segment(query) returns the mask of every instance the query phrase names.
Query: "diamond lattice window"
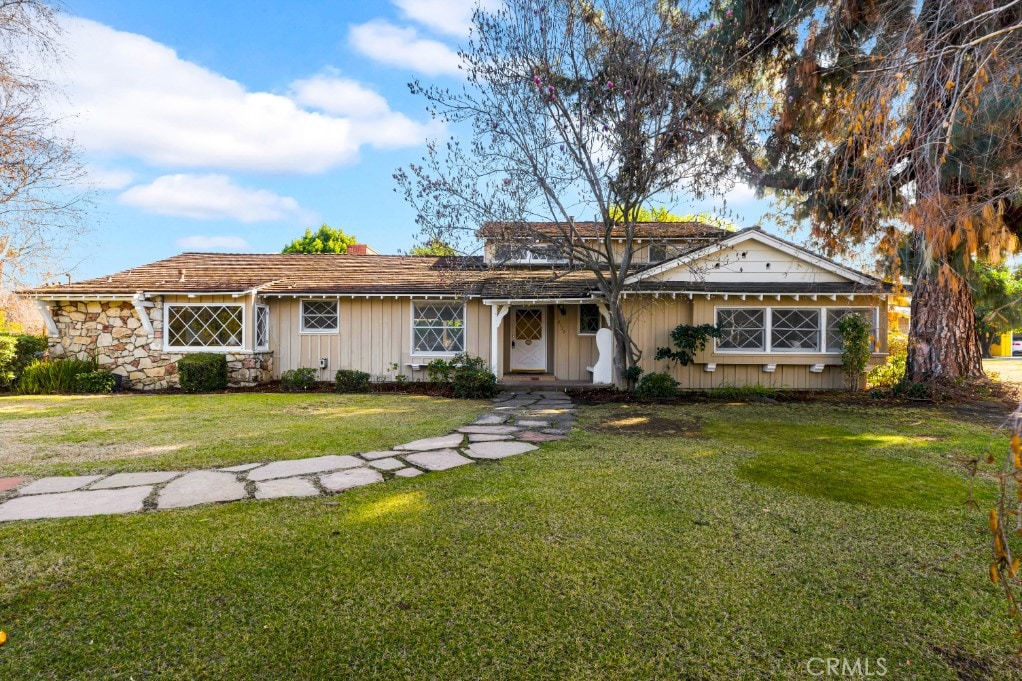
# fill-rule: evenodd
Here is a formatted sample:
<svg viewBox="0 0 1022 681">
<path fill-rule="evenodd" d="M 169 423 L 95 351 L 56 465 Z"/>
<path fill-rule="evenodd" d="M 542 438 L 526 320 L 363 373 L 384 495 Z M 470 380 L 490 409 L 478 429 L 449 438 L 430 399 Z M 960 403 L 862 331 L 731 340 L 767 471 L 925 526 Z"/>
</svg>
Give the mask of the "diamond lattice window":
<svg viewBox="0 0 1022 681">
<path fill-rule="evenodd" d="M 302 301 L 302 332 L 333 332 L 338 330 L 338 308 L 337 301 L 308 301 Z"/>
<path fill-rule="evenodd" d="M 579 335 L 595 335 L 601 327 L 602 316 L 599 307 L 594 304 L 584 304 L 579 306 Z"/>
<path fill-rule="evenodd" d="M 876 316 L 873 308 L 862 308 L 858 309 L 846 308 L 827 308 L 827 319 L 826 352 L 842 352 L 842 337 L 838 327 L 840 320 L 848 314 L 857 313 L 863 316 L 871 323 L 871 337 L 870 350 L 875 352 L 877 335 Z"/>
<path fill-rule="evenodd" d="M 717 323 L 721 330 L 721 336 L 717 342 L 717 349 L 734 350 L 765 350 L 765 309 L 736 308 L 735 309 L 718 309 L 717 314 Z"/>
<path fill-rule="evenodd" d="M 464 351 L 464 306 L 460 304 L 434 303 L 415 303 L 413 315 L 413 333 L 414 353 L 458 353 Z"/>
<path fill-rule="evenodd" d="M 241 305 L 167 305 L 167 325 L 168 343 L 169 347 L 188 348 L 241 348 L 243 341 L 243 309 Z"/>
<path fill-rule="evenodd" d="M 820 313 L 818 309 L 776 309 L 771 310 L 771 351 L 791 351 L 818 352 L 820 344 Z"/>
<path fill-rule="evenodd" d="M 269 307 L 260 305 L 256 307 L 256 347 L 261 349 L 269 347 Z"/>
</svg>

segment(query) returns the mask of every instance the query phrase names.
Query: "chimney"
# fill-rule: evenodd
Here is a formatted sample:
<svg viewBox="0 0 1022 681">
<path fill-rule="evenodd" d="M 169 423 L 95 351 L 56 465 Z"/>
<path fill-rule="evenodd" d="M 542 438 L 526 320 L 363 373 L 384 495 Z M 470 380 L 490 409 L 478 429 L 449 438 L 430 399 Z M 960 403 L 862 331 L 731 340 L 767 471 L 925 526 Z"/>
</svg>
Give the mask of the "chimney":
<svg viewBox="0 0 1022 681">
<path fill-rule="evenodd" d="M 366 244 L 354 244 L 347 247 L 347 254 L 352 255 L 378 255 L 377 252 Z"/>
</svg>

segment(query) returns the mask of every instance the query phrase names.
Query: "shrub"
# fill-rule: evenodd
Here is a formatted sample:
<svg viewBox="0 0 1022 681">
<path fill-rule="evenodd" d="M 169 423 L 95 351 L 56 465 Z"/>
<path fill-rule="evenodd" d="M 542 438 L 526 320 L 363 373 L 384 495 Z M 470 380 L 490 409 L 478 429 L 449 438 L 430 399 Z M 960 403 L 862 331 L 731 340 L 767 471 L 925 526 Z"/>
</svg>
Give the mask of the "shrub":
<svg viewBox="0 0 1022 681">
<path fill-rule="evenodd" d="M 634 365 L 622 371 L 622 378 L 626 381 L 628 386 L 634 386 L 645 371 L 639 365 Z"/>
<path fill-rule="evenodd" d="M 21 335 L 0 335 L 0 390 L 11 390 L 15 388 L 25 368 L 41 357 L 47 348 L 47 340 L 44 336 Z"/>
<path fill-rule="evenodd" d="M 636 393 L 644 397 L 653 398 L 663 398 L 674 397 L 678 395 L 678 382 L 669 373 L 663 372 L 661 373 L 652 373 L 644 375 L 639 382 Z"/>
<path fill-rule="evenodd" d="M 888 356 L 886 362 L 872 369 L 867 376 L 867 383 L 871 388 L 891 389 L 900 384 L 904 379 L 907 360 L 907 336 L 899 333 L 891 333 L 888 338 Z"/>
<path fill-rule="evenodd" d="M 284 371 L 281 375 L 281 387 L 286 390 L 291 391 L 307 391 L 315 387 L 317 380 L 315 369 L 306 367 Z"/>
<path fill-rule="evenodd" d="M 18 392 L 25 394 L 46 394 L 71 393 L 75 391 L 75 383 L 77 375 L 90 373 L 96 370 L 95 362 L 91 360 L 69 359 L 56 359 L 58 360 L 37 361 L 25 368 L 18 383 Z"/>
<path fill-rule="evenodd" d="M 676 363 L 680 366 L 687 366 L 693 362 L 696 353 L 705 349 L 706 345 L 711 338 L 720 338 L 721 330 L 718 326 L 710 324 L 694 325 L 682 324 L 673 329 L 670 334 L 674 349 L 667 347 L 659 347 L 656 352 L 655 360 L 668 360 Z"/>
<path fill-rule="evenodd" d="M 490 371 L 486 362 L 482 358 L 472 357 L 467 354 L 461 354 L 452 359 L 454 392 L 456 397 L 466 399 L 492 398 L 498 392 L 496 376 Z"/>
<path fill-rule="evenodd" d="M 857 312 L 843 316 L 838 323 L 838 329 L 842 338 L 842 368 L 847 384 L 851 390 L 858 390 L 861 386 L 862 378 L 871 357 L 870 346 L 870 338 L 871 326 L 869 321 Z"/>
<path fill-rule="evenodd" d="M 80 373 L 74 376 L 72 387 L 74 392 L 78 393 L 93 394 L 108 394 L 114 391 L 116 384 L 116 378 L 112 373 L 102 370 L 96 370 L 85 373 Z"/>
<path fill-rule="evenodd" d="M 426 366 L 426 370 L 429 377 L 430 382 L 440 384 L 447 384 L 451 382 L 452 378 L 452 374 L 455 368 L 453 361 L 449 362 L 443 359 L 435 359 Z"/>
<path fill-rule="evenodd" d="M 370 374 L 362 371 L 341 369 L 337 371 L 335 375 L 335 388 L 337 393 L 368 393 L 370 390 Z"/>
<path fill-rule="evenodd" d="M 228 384 L 227 360 L 225 355 L 210 353 L 196 353 L 183 356 L 177 363 L 181 390 L 188 393 L 201 393 L 225 389 Z"/>
</svg>

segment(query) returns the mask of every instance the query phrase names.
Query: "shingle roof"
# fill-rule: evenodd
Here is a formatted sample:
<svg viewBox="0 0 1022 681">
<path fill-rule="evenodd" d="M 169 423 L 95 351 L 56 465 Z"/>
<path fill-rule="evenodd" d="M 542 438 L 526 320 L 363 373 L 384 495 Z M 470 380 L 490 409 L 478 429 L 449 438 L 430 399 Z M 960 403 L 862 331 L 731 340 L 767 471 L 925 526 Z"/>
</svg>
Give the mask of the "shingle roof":
<svg viewBox="0 0 1022 681">
<path fill-rule="evenodd" d="M 732 232 L 699 222 L 641 222 L 634 225 L 634 237 L 640 239 L 713 239 L 722 237 Z M 541 222 L 487 222 L 476 232 L 479 237 L 496 239 L 553 238 L 570 234 L 569 223 Z M 576 222 L 572 223 L 575 231 L 581 238 L 603 238 L 605 226 L 602 222 Z M 624 225 L 615 225 L 611 230 L 611 238 L 620 239 L 626 237 L 626 229 Z"/>
<path fill-rule="evenodd" d="M 862 295 L 890 293 L 894 287 L 889 283 L 879 282 L 873 286 L 868 286 L 855 282 L 776 282 L 772 283 L 714 282 L 693 282 L 673 281 L 665 282 L 643 281 L 629 286 L 630 290 L 648 292 L 679 292 L 745 294 L 815 294 L 824 295 L 853 293 Z"/>
</svg>

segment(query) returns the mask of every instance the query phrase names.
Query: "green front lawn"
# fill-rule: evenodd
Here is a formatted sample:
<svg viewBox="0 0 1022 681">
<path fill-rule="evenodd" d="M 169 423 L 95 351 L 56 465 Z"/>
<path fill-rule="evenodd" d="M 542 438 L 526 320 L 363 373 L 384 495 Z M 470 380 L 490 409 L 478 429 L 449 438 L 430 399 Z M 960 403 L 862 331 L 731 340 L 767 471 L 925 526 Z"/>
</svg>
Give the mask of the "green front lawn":
<svg viewBox="0 0 1022 681">
<path fill-rule="evenodd" d="M 404 441 L 444 434 L 470 421 L 487 408 L 487 403 L 441 399 L 412 395 L 384 394 L 363 395 L 246 393 L 205 395 L 149 395 L 0 397 L 0 475 L 36 475 L 153 470 L 176 470 L 387 449 Z"/>
<path fill-rule="evenodd" d="M 0 678 L 736 678 L 810 678 L 804 665 L 815 657 L 884 658 L 891 679 L 1022 678 L 1003 598 L 987 580 L 988 536 L 984 512 L 965 509 L 969 486 L 954 457 L 983 450 L 991 431 L 934 411 L 799 405 L 600 406 L 583 409 L 579 428 L 570 439 L 522 456 L 354 490 L 334 498 L 255 502 L 117 517 L 74 519 L 0 525 L 0 626 L 11 638 L 0 650 Z M 985 511 L 993 492 L 985 481 L 975 490 Z"/>
</svg>

